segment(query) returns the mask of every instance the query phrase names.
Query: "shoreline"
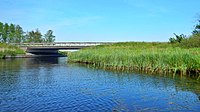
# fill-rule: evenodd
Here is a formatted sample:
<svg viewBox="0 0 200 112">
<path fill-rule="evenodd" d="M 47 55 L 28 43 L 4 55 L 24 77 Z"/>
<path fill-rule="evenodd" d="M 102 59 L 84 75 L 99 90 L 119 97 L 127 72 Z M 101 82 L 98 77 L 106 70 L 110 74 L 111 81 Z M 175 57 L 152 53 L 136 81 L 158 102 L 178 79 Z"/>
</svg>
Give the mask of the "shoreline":
<svg viewBox="0 0 200 112">
<path fill-rule="evenodd" d="M 31 58 L 44 57 L 67 57 L 64 55 L 59 55 L 61 54 L 55 55 L 37 55 L 29 54 L 26 54 L 22 55 L 17 55 L 15 56 L 7 55 L 3 58 L 5 59 L 12 58 Z"/>
<path fill-rule="evenodd" d="M 174 47 L 170 44 L 160 43 L 138 43 L 134 42 L 132 43 L 120 43 L 111 45 L 103 46 L 98 46 L 81 50 L 77 52 L 71 53 L 69 53 L 69 57 L 68 60 L 69 62 L 78 63 L 91 64 L 91 65 L 119 71 L 141 71 L 149 73 L 169 74 L 178 75 L 187 75 L 189 76 L 194 75 L 198 77 L 199 80 L 200 78 L 200 65 L 199 61 L 200 57 L 200 48 L 188 48 Z"/>
</svg>

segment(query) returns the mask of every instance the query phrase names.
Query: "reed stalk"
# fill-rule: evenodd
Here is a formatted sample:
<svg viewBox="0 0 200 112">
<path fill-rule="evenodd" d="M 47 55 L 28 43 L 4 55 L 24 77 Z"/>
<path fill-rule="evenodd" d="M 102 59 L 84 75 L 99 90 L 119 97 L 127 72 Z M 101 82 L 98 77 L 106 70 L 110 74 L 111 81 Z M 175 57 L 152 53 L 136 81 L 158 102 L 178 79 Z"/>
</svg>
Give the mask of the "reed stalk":
<svg viewBox="0 0 200 112">
<path fill-rule="evenodd" d="M 93 47 L 84 49 L 77 52 L 71 53 L 69 55 L 68 61 L 73 62 L 89 63 L 92 64 L 106 68 L 111 68 L 115 70 L 129 71 L 136 70 L 151 73 L 163 73 L 168 74 L 170 73 L 175 75 L 178 74 L 183 75 L 194 74 L 198 74 L 199 76 L 200 70 L 200 48 L 187 48 L 173 47 L 166 43 L 147 43 L 141 42 L 143 43 L 136 42 L 138 43 L 129 42 L 131 43 L 119 43 L 111 45 L 106 45 Z"/>
</svg>

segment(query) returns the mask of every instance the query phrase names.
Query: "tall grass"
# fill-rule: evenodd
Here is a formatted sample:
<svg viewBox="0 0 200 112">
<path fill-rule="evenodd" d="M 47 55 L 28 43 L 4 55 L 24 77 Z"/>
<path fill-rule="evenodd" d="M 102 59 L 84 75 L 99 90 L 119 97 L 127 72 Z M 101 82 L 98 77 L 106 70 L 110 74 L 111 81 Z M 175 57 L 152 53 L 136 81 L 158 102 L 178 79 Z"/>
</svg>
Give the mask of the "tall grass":
<svg viewBox="0 0 200 112">
<path fill-rule="evenodd" d="M 136 70 L 151 73 L 169 73 L 186 75 L 187 74 L 189 75 L 194 73 L 195 74 L 199 75 L 200 73 L 200 48 L 195 48 L 185 49 L 171 46 L 171 44 L 165 43 L 150 43 L 138 42 L 136 43 L 130 42 L 128 43 L 119 43 L 111 45 L 106 45 L 93 47 L 81 50 L 80 51 L 68 54 L 69 58 L 67 59 L 71 62 L 87 63 L 92 64 L 96 66 L 104 67 L 108 69 L 121 70 L 129 71 Z"/>
<path fill-rule="evenodd" d="M 5 58 L 5 56 L 10 55 L 10 56 L 14 56 L 20 54 L 25 54 L 25 51 L 15 46 L 12 46 L 4 43 L 0 43 L 0 59 Z"/>
</svg>

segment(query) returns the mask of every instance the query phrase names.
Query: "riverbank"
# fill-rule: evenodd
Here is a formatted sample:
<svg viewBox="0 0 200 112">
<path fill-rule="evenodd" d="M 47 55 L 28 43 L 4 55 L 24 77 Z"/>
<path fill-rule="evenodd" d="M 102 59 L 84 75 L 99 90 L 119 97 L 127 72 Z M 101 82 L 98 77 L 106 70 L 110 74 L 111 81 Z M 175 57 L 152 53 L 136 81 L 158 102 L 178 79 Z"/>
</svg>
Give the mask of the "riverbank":
<svg viewBox="0 0 200 112">
<path fill-rule="evenodd" d="M 21 49 L 18 47 L 10 45 L 4 43 L 0 43 L 0 59 L 2 59 L 8 57 L 15 57 L 19 55 L 25 55 L 25 51 L 22 49 Z"/>
<path fill-rule="evenodd" d="M 30 53 L 26 53 L 26 51 L 16 46 L 10 45 L 4 43 L 0 43 L 0 59 L 11 58 L 28 58 L 43 57 L 65 57 L 66 55 L 67 54 L 63 54 L 59 53 L 61 54 L 46 55 L 35 55 Z"/>
<path fill-rule="evenodd" d="M 193 74 L 197 76 L 200 76 L 200 48 L 187 48 L 175 47 L 174 45 L 167 43 L 158 43 L 154 42 L 150 43 L 144 42 L 127 42 L 125 43 L 118 43 L 110 45 L 105 45 L 88 48 L 75 52 L 68 54 L 68 61 L 70 62 L 83 63 L 90 64 L 108 69 L 118 70 L 123 71 L 135 71 L 135 70 L 149 73 L 170 74 L 190 75 Z"/>
<path fill-rule="evenodd" d="M 37 55 L 26 53 L 24 54 L 20 54 L 12 56 L 14 55 L 6 55 L 5 54 L 4 59 L 9 58 L 31 58 L 44 57 L 65 57 L 67 56 L 62 54 L 52 55 Z"/>
</svg>

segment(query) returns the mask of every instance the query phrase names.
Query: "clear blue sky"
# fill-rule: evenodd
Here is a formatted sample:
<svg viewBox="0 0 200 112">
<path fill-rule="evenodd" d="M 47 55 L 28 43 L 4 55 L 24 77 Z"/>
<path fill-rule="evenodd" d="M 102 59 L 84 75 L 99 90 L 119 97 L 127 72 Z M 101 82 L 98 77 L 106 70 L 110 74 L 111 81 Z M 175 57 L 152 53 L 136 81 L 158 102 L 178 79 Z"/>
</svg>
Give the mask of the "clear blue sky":
<svg viewBox="0 0 200 112">
<path fill-rule="evenodd" d="M 38 28 L 42 33 L 46 33 L 47 30 L 52 29 L 56 37 L 56 41 L 168 41 L 169 37 L 173 36 L 173 33 L 190 35 L 197 18 L 200 13 L 200 0 L 0 0 L 0 21 L 3 22 L 18 24 L 23 27 L 23 31 L 30 31 Z"/>
</svg>

